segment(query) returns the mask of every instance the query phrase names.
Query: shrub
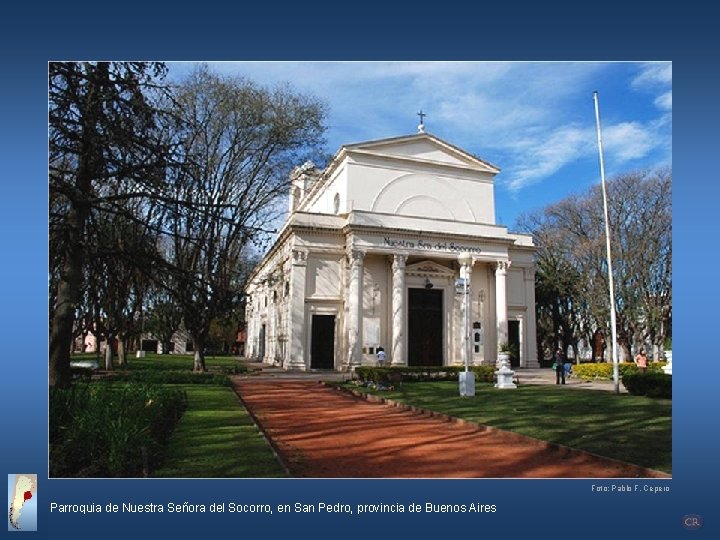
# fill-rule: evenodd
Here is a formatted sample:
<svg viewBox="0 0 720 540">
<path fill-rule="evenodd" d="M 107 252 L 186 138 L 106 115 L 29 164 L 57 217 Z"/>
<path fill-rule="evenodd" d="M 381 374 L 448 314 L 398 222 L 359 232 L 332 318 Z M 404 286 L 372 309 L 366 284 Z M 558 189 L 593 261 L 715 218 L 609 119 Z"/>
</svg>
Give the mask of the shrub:
<svg viewBox="0 0 720 540">
<path fill-rule="evenodd" d="M 246 365 L 239 364 L 235 364 L 231 366 L 220 366 L 220 373 L 227 375 L 245 374 L 249 371 Z"/>
<path fill-rule="evenodd" d="M 672 399 L 672 376 L 661 372 L 653 371 L 642 373 L 636 371 L 634 372 L 629 372 L 623 375 L 622 380 L 623 384 L 630 394 L 659 398 L 663 398 Z"/>
<path fill-rule="evenodd" d="M 105 381 L 98 383 L 78 383 L 68 389 L 50 389 L 49 423 L 50 427 L 50 476 L 78 477 L 95 476 L 124 477 L 141 475 L 157 464 L 161 456 L 162 447 L 187 405 L 187 397 L 182 389 L 143 384 L 124 384 Z"/>
<path fill-rule="evenodd" d="M 613 380 L 613 363 L 584 363 L 579 365 L 573 365 L 573 373 L 575 377 L 586 380 Z M 618 364 L 619 376 L 622 378 L 625 374 L 638 372 L 637 366 L 631 362 L 624 362 Z M 660 372 L 665 363 L 663 362 L 653 362 L 648 364 L 648 372 Z"/>
<path fill-rule="evenodd" d="M 400 366 L 384 367 L 362 366 L 355 369 L 355 373 L 360 381 L 384 384 L 395 382 L 399 376 L 406 382 L 416 382 L 457 380 L 460 372 L 464 371 L 464 366 Z M 495 366 L 472 366 L 468 369 L 475 373 L 477 382 L 494 382 Z"/>
</svg>

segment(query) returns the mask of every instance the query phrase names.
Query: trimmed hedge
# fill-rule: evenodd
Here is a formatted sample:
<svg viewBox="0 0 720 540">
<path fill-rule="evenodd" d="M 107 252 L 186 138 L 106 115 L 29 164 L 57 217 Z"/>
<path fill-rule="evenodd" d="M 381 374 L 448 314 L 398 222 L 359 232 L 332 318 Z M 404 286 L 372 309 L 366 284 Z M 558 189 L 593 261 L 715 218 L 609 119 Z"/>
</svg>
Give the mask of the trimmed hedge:
<svg viewBox="0 0 720 540">
<path fill-rule="evenodd" d="M 459 373 L 465 370 L 464 366 L 400 366 L 384 367 L 360 366 L 355 369 L 355 373 L 360 381 L 386 384 L 395 382 L 399 379 L 404 382 L 417 382 L 457 380 Z M 494 374 L 497 368 L 493 366 L 470 366 L 469 370 L 476 374 L 476 382 L 494 382 Z"/>
<path fill-rule="evenodd" d="M 201 373 L 189 371 L 140 371 L 118 372 L 112 378 L 124 382 L 159 384 L 195 384 L 225 386 L 231 386 L 231 381 L 225 374 Z"/>
<path fill-rule="evenodd" d="M 244 374 L 248 373 L 249 370 L 247 366 L 240 364 L 236 364 L 231 366 L 220 366 L 219 372 L 226 375 Z M 211 373 L 213 370 L 213 368 L 210 368 Z"/>
<path fill-rule="evenodd" d="M 613 380 L 613 363 L 585 363 L 578 365 L 573 364 L 572 368 L 574 377 L 586 380 Z M 619 363 L 619 376 L 622 378 L 625 374 L 632 373 L 638 373 L 638 369 L 635 363 L 630 362 Z M 648 372 L 658 373 L 662 373 L 662 367 L 667 364 L 663 362 L 650 362 L 648 365 Z"/>
<path fill-rule="evenodd" d="M 649 371 L 645 373 L 641 373 L 637 372 L 629 372 L 623 375 L 622 380 L 623 384 L 630 394 L 634 395 L 645 396 L 656 398 L 661 398 L 672 399 L 672 376 L 661 372 L 655 372 Z"/>
</svg>

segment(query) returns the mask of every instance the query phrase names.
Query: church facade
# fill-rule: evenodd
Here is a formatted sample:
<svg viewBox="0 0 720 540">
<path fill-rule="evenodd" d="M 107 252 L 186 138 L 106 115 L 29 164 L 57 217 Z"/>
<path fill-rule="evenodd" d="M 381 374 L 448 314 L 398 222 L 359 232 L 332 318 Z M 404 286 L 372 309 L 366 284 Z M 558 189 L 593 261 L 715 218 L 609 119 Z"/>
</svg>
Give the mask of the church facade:
<svg viewBox="0 0 720 540">
<path fill-rule="evenodd" d="M 292 172 L 288 217 L 272 247 L 250 277 L 246 290 L 247 357 L 293 370 L 327 369 L 350 370 L 359 365 L 377 365 L 377 352 L 380 347 L 386 352 L 386 365 L 463 365 L 463 345 L 468 343 L 470 365 L 495 364 L 500 344 L 509 343 L 513 351 L 512 366 L 537 367 L 533 243 L 530 236 L 510 233 L 506 227 L 495 224 L 494 178 L 500 169 L 422 130 L 418 134 L 342 146 L 324 171 L 308 163 Z M 469 278 L 466 304 L 464 287 L 458 287 L 458 278 Z"/>
</svg>

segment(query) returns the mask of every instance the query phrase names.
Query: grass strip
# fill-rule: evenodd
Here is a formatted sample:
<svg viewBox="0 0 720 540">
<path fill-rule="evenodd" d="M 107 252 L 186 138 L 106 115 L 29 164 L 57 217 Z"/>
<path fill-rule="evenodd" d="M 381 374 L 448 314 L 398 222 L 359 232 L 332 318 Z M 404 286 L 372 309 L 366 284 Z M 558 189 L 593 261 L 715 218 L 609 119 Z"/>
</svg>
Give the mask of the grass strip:
<svg viewBox="0 0 720 540">
<path fill-rule="evenodd" d="M 184 385 L 188 400 L 188 407 L 172 435 L 166 450 L 163 466 L 154 472 L 155 477 L 189 478 L 286 477 L 284 470 L 277 460 L 271 448 L 233 391 L 227 387 Z"/>
<path fill-rule="evenodd" d="M 377 391 L 347 383 L 345 386 L 437 412 L 583 450 L 607 457 L 670 473 L 672 466 L 671 400 L 593 390 L 569 389 L 564 387 L 527 385 L 511 390 L 500 390 L 489 384 L 477 384 L 475 397 L 460 397 L 457 382 L 418 382 L 406 383 L 393 391 Z"/>
</svg>

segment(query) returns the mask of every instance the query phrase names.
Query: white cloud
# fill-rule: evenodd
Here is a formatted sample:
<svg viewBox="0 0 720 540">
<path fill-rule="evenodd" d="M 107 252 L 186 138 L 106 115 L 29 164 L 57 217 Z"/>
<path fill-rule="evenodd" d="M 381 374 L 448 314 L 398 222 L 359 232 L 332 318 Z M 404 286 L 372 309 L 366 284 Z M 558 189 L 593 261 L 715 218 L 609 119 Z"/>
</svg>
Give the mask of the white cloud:
<svg viewBox="0 0 720 540">
<path fill-rule="evenodd" d="M 545 133 L 536 133 L 517 142 L 513 148 L 512 162 L 516 164 L 505 172 L 505 184 L 511 192 L 516 193 L 526 187 L 544 180 L 558 172 L 564 167 L 580 159 L 591 157 L 597 153 L 597 136 L 595 128 L 576 125 L 567 125 Z M 604 126 L 602 130 L 604 156 L 607 163 L 612 166 L 617 167 L 625 163 L 643 158 L 662 145 L 662 141 L 656 140 L 653 127 L 636 122 L 623 122 Z"/>
<path fill-rule="evenodd" d="M 646 127 L 636 122 L 626 122 L 609 126 L 603 129 L 603 143 L 604 149 L 612 159 L 621 162 L 625 162 L 646 156 L 655 145 L 654 137 L 651 131 Z"/>
<path fill-rule="evenodd" d="M 529 185 L 548 180 L 570 164 L 598 154 L 591 93 L 604 80 L 616 81 L 620 77 L 640 94 L 604 122 L 603 129 L 607 162 L 610 167 L 645 158 L 658 149 L 669 155 L 669 129 L 667 125 L 655 126 L 656 120 L 636 116 L 634 105 L 654 102 L 666 124 L 671 122 L 672 96 L 672 66 L 670 62 L 637 64 L 637 74 L 627 82 L 627 67 L 612 63 L 432 62 L 244 62 L 212 64 L 213 68 L 223 73 L 241 74 L 266 85 L 289 80 L 297 90 L 318 96 L 330 105 L 328 140 L 330 153 L 336 151 L 341 144 L 413 133 L 418 123 L 416 112 L 422 108 L 428 115 L 425 121 L 427 131 L 498 164 L 504 170 L 498 181 L 515 193 Z M 189 66 L 175 65 L 180 72 Z"/>
<path fill-rule="evenodd" d="M 652 63 L 644 64 L 641 69 L 639 74 L 634 78 L 631 84 L 634 88 L 641 89 L 649 88 L 660 85 L 663 86 L 672 84 L 672 64 L 669 62 L 662 62 L 660 63 Z"/>
<path fill-rule="evenodd" d="M 652 63 L 642 65 L 639 74 L 631 81 L 631 87 L 641 91 L 658 94 L 654 102 L 655 106 L 661 110 L 668 111 L 672 111 L 672 93 L 671 89 L 672 81 L 672 64 L 668 62 Z"/>
<path fill-rule="evenodd" d="M 672 110 L 672 91 L 668 91 L 655 99 L 654 104 L 659 108 L 663 110 Z"/>
<path fill-rule="evenodd" d="M 514 159 L 517 165 L 508 170 L 506 183 L 511 192 L 516 192 L 527 186 L 534 184 L 555 173 L 568 164 L 587 154 L 591 151 L 593 139 L 593 130 L 575 125 L 567 125 L 554 130 L 549 133 L 538 133 L 523 139 L 512 149 L 515 154 Z"/>
</svg>

